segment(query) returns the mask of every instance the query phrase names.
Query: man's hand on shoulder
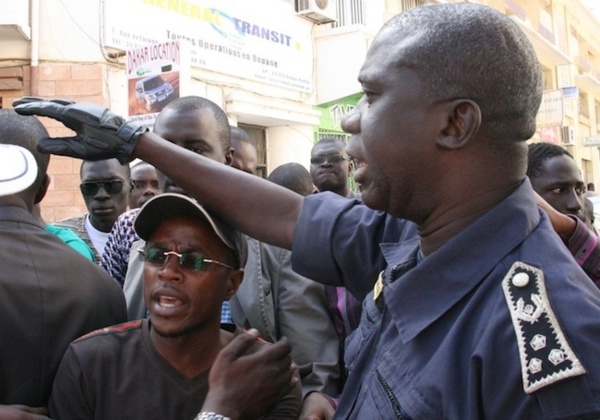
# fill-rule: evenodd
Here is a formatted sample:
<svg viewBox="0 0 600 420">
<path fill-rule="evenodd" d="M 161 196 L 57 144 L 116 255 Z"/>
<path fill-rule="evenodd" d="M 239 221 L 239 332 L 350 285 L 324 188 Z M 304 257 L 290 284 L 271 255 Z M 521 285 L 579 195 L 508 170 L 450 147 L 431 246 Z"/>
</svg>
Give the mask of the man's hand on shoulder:
<svg viewBox="0 0 600 420">
<path fill-rule="evenodd" d="M 576 226 L 576 221 L 567 215 L 561 213 L 555 209 L 536 192 L 534 192 L 538 206 L 547 214 L 555 231 L 564 241 L 568 241 L 574 233 Z"/>
</svg>

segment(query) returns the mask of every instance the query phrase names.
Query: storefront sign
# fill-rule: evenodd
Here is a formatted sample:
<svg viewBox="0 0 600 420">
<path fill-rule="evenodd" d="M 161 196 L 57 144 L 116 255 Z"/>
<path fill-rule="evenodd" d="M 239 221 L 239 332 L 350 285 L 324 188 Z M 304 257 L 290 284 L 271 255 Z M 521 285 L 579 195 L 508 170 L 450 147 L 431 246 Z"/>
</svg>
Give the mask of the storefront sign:
<svg viewBox="0 0 600 420">
<path fill-rule="evenodd" d="M 282 1 L 250 0 L 104 0 L 103 25 L 105 46 L 126 50 L 137 47 L 169 41 L 184 40 L 189 44 L 191 65 L 208 70 L 299 91 L 312 92 L 312 71 L 313 67 L 311 34 L 312 24 L 290 12 L 290 5 Z"/>
<path fill-rule="evenodd" d="M 319 127 L 320 130 L 325 130 L 333 132 L 342 132 L 341 125 L 341 121 L 343 116 L 355 108 L 356 104 L 362 95 L 362 93 L 358 93 L 329 102 L 318 105 L 317 107 L 321 112 L 321 121 Z"/>
<path fill-rule="evenodd" d="M 536 119 L 537 127 L 560 126 L 564 125 L 564 118 L 565 116 L 563 100 L 563 92 L 562 88 L 557 90 L 547 91 L 544 92 L 542 102 Z"/>
<path fill-rule="evenodd" d="M 553 126 L 551 127 L 543 127 L 539 129 L 540 137 L 540 141 L 549 143 L 558 144 L 560 143 L 560 127 Z"/>
<path fill-rule="evenodd" d="M 129 120 L 135 121 L 151 128 L 159 112 L 169 103 L 175 99 L 188 94 L 191 80 L 189 59 L 188 58 L 189 46 L 183 41 L 169 41 L 161 43 L 150 44 L 135 48 L 126 50 L 126 72 L 128 83 L 128 112 Z"/>
<path fill-rule="evenodd" d="M 588 136 L 584 138 L 584 146 L 589 147 L 596 146 L 600 146 L 600 135 L 596 135 L 592 136 Z"/>
</svg>

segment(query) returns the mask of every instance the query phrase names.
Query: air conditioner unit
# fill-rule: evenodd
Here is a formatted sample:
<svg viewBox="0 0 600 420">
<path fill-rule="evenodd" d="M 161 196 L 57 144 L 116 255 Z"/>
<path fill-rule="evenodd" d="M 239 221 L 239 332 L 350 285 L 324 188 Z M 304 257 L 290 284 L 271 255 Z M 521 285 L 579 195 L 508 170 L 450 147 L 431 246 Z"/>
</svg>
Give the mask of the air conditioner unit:
<svg viewBox="0 0 600 420">
<path fill-rule="evenodd" d="M 336 21 L 336 0 L 295 0 L 297 14 L 313 22 L 320 24 L 334 22 Z"/>
<path fill-rule="evenodd" d="M 562 136 L 562 143 L 566 145 L 573 145 L 575 144 L 575 140 L 574 131 L 572 126 L 564 126 L 561 128 Z"/>
</svg>

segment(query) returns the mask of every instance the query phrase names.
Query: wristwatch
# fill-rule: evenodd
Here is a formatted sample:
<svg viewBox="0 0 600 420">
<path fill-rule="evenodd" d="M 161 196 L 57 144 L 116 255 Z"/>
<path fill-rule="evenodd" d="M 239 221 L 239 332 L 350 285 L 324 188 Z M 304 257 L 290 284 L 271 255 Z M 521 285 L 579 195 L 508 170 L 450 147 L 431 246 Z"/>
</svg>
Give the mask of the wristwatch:
<svg viewBox="0 0 600 420">
<path fill-rule="evenodd" d="M 231 420 L 231 418 L 229 417 L 223 416 L 223 415 L 212 412 L 203 411 L 198 414 L 194 419 L 195 420 Z"/>
</svg>

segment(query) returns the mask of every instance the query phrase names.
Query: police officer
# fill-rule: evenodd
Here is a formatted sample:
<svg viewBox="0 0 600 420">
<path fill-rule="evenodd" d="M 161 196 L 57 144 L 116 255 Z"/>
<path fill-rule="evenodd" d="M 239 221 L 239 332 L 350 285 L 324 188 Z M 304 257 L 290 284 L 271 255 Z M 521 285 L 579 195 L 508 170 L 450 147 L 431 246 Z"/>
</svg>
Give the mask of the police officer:
<svg viewBox="0 0 600 420">
<path fill-rule="evenodd" d="M 559 418 L 600 416 L 600 322 L 600 294 L 555 235 L 546 216 L 538 209 L 530 182 L 526 179 L 527 141 L 533 134 L 543 87 L 541 70 L 530 42 L 511 20 L 490 7 L 467 3 L 419 6 L 393 18 L 378 32 L 358 77 L 365 94 L 341 125 L 352 136 L 346 152 L 360 163 L 354 179 L 361 185 L 364 205 L 326 192 L 305 198 L 176 148 L 157 136 L 115 118 L 109 111 L 87 104 L 21 101 L 17 112 L 50 116 L 75 126 L 78 135 L 73 148 L 69 141 L 48 139 L 40 144 L 47 151 L 82 157 L 116 155 L 126 160 L 134 156 L 152 163 L 231 224 L 257 239 L 292 249 L 293 268 L 301 274 L 327 284 L 345 285 L 357 296 L 365 297 L 361 324 L 348 345 L 346 363 L 351 371 L 335 414 L 337 418 Z M 324 418 L 334 407 L 307 400 L 303 414 Z M 235 401 L 223 401 L 210 407 L 224 417 L 235 412 Z M 89 142 L 91 130 L 101 129 L 103 148 L 96 148 L 98 134 Z M 221 179 L 218 186 L 202 180 Z"/>
</svg>

